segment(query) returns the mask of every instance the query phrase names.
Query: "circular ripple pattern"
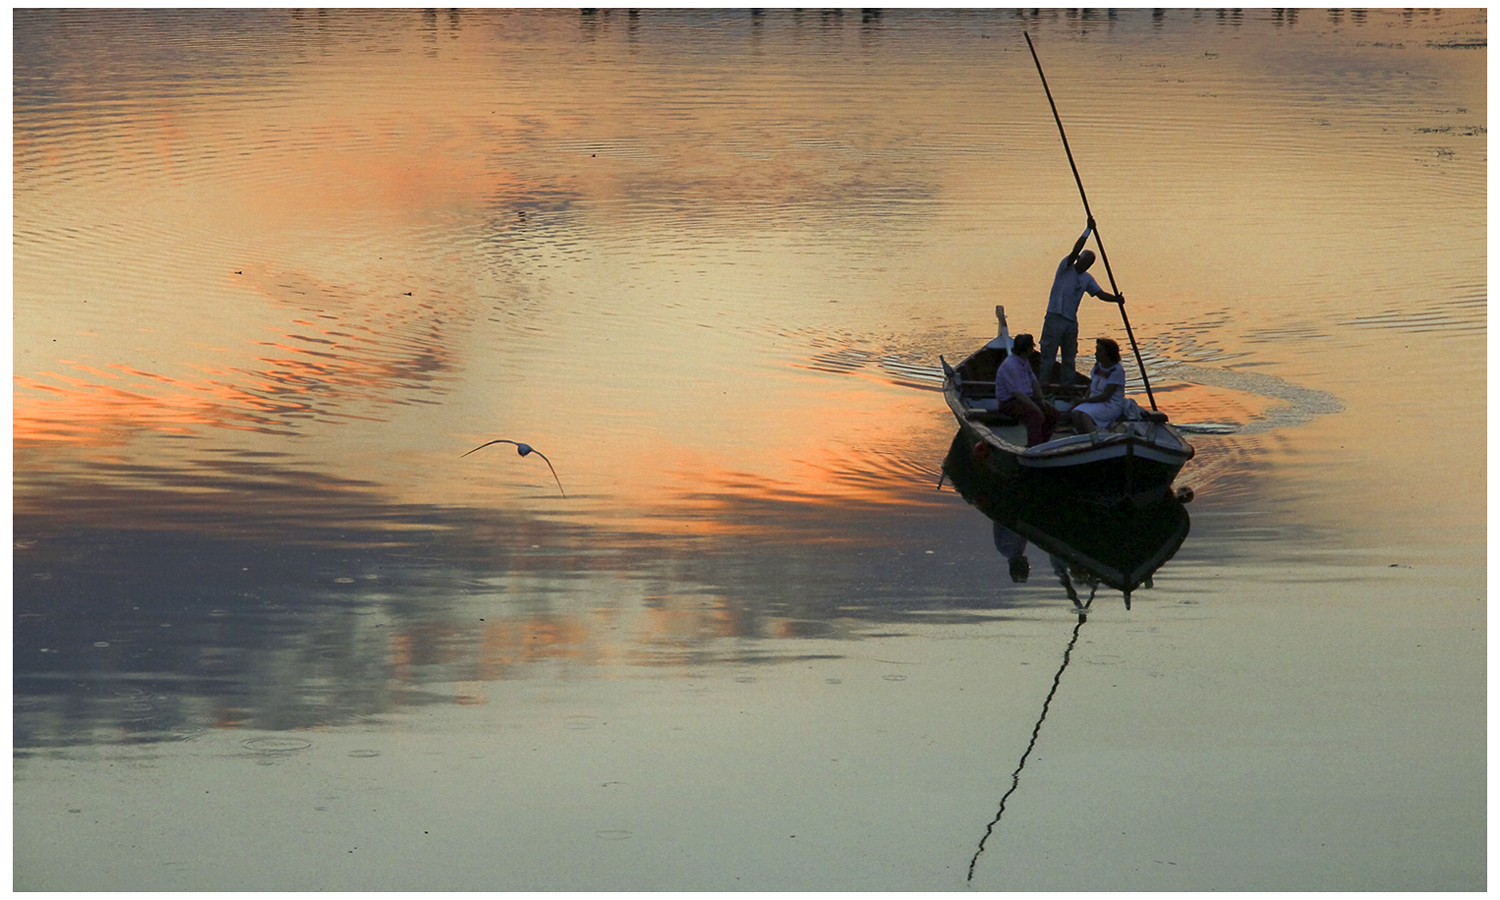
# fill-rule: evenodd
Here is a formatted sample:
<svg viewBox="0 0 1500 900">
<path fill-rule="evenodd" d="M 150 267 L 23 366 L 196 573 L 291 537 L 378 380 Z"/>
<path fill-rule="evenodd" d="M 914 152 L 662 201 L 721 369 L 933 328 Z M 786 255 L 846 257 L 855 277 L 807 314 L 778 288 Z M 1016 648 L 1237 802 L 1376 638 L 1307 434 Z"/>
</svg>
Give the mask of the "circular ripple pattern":
<svg viewBox="0 0 1500 900">
<path fill-rule="evenodd" d="M 241 744 L 244 748 L 258 753 L 271 754 L 283 754 L 292 753 L 309 749 L 313 746 L 312 742 L 301 738 L 281 737 L 266 737 L 246 740 Z"/>
</svg>

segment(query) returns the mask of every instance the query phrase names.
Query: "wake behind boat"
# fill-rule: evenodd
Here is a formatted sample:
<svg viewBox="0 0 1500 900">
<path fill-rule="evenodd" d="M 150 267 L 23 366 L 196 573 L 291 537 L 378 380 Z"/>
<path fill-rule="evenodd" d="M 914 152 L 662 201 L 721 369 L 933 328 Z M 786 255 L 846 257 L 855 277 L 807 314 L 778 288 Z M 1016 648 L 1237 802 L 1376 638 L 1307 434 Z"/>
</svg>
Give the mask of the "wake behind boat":
<svg viewBox="0 0 1500 900">
<path fill-rule="evenodd" d="M 1000 323 L 1000 335 L 954 367 L 940 356 L 945 374 L 943 393 L 978 464 L 997 476 L 1028 478 L 1047 488 L 1111 499 L 1148 500 L 1167 492 L 1184 464 L 1194 455 L 1194 449 L 1168 421 L 1165 414 L 1155 411 L 1132 412 L 1108 428 L 1089 433 L 1073 433 L 1065 419 L 1049 441 L 1027 448 L 1025 426 L 997 410 L 995 387 L 996 370 L 1009 353 L 1003 307 L 995 307 Z"/>
</svg>

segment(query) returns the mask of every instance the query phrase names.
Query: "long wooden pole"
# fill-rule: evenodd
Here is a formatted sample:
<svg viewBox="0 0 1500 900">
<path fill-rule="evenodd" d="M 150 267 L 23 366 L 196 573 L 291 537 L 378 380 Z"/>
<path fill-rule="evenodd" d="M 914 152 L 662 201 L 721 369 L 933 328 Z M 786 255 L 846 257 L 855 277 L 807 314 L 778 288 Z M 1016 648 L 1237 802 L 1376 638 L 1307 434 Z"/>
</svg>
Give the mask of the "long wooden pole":
<svg viewBox="0 0 1500 900">
<path fill-rule="evenodd" d="M 1084 187 L 1071 151 L 1062 122 L 1033 44 L 1027 32 L 1022 31 L 1040 77 L 1061 136 L 1064 148 L 1088 218 L 1093 219 Z M 1118 304 L 1123 323 L 1139 368 L 1143 384 L 1153 411 L 1157 408 L 1146 371 L 1122 301 Z M 1096 223 L 1094 229 L 1094 236 L 1109 279 L 1112 292 L 1118 295 L 1119 291 Z"/>
</svg>

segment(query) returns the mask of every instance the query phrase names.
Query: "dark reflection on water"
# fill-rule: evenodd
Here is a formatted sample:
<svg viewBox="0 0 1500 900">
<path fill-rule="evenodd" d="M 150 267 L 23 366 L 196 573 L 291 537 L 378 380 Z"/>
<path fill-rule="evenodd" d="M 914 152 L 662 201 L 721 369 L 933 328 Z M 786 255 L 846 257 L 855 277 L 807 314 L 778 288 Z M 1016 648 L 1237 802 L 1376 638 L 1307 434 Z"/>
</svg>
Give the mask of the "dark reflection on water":
<svg viewBox="0 0 1500 900">
<path fill-rule="evenodd" d="M 510 510 L 394 502 L 374 485 L 309 473 L 262 455 L 229 457 L 188 468 L 117 464 L 31 490 L 15 515 L 15 740 L 17 749 L 190 738 L 205 728 L 242 726 L 278 730 L 356 722 L 421 704 L 467 702 L 453 684 L 550 676 L 558 666 L 578 676 L 623 663 L 645 673 L 705 665 L 773 663 L 845 655 L 851 641 L 899 634 L 901 624 L 983 622 L 1063 599 L 1054 581 L 1013 582 L 975 536 L 971 517 L 953 514 L 953 494 L 912 491 L 907 504 L 822 504 L 725 496 L 716 513 L 726 520 L 776 522 L 771 534 L 680 538 Z M 1056 518 L 987 497 L 949 456 L 945 470 L 971 502 L 1048 553 L 1068 596 L 1083 609 L 1076 587 L 1135 589 L 1182 543 L 1188 520 L 1179 503 L 1152 510 L 1161 523 L 1119 554 L 1098 547 L 1133 526 L 1113 513 L 1104 532 L 1090 533 L 1093 512 Z"/>
<path fill-rule="evenodd" d="M 1029 558 L 1025 555 L 1028 541 L 1047 552 L 1051 568 L 1082 617 L 1100 584 L 1122 592 L 1127 610 L 1134 590 L 1152 585 L 1152 575 L 1178 552 L 1190 531 L 1190 519 L 1181 496 L 1191 497 L 1191 493 L 1170 493 L 1144 505 L 1104 502 L 1050 492 L 1040 493 L 1023 480 L 1004 480 L 991 477 L 975 464 L 962 430 L 957 433 L 942 466 L 945 474 L 968 502 L 992 520 L 995 548 L 1006 558 L 1011 578 L 1021 583 L 1030 577 Z M 1077 589 L 1080 584 L 1091 591 L 1088 602 L 1083 602 Z"/>
<path fill-rule="evenodd" d="M 753 664 L 842 655 L 849 640 L 897 634 L 901 623 L 963 623 L 1005 617 L 1007 609 L 1057 601 L 1055 589 L 998 584 L 994 559 L 968 559 L 951 495 L 912 492 L 909 504 L 822 504 L 725 496 L 716 514 L 728 520 L 776 522 L 770 536 L 675 537 L 507 510 L 394 502 L 375 485 L 298 470 L 269 454 L 232 456 L 188 467 L 98 463 L 87 473 L 32 483 L 15 515 L 15 742 L 18 750 L 84 744 L 185 739 L 215 726 L 282 730 L 360 721 L 420 704 L 467 702 L 453 684 L 549 676 L 559 666 L 576 674 L 621 663 L 647 673 L 703 664 Z M 799 544 L 786 534 L 819 535 Z"/>
<path fill-rule="evenodd" d="M 1021 774 L 1028 759 L 1036 746 L 1052 702 L 1056 696 L 1064 673 L 1068 667 L 1082 628 L 1086 621 L 1086 616 L 1081 610 L 1077 622 L 1073 628 L 1070 638 L 1062 654 L 1061 661 L 1052 681 L 1050 690 L 1041 706 L 1041 711 L 1031 733 L 1030 739 L 1011 776 L 1010 787 L 1000 799 L 996 814 L 986 827 L 968 867 L 967 880 L 972 882 L 977 864 L 995 830 L 1000 824 L 1011 796 L 1019 789 Z"/>
<path fill-rule="evenodd" d="M 992 820 L 988 823 L 968 866 L 967 878 L 971 883 L 981 855 L 1004 817 L 1008 802 L 1020 787 L 1022 772 L 1038 743 L 1044 725 L 1100 586 L 1120 591 L 1129 610 L 1133 591 L 1152 586 L 1152 576 L 1181 549 L 1190 529 L 1190 519 L 1181 497 L 1191 494 L 1167 493 L 1151 503 L 1104 502 L 1050 491 L 1040 492 L 1023 478 L 1001 479 L 987 473 L 974 460 L 971 445 L 959 430 L 943 462 L 943 472 L 965 500 L 992 520 L 995 549 L 1007 560 L 1010 578 L 1018 583 L 1031 580 L 1028 541 L 1047 553 L 1051 570 L 1076 610 L 1077 618 L 1034 726 Z"/>
</svg>

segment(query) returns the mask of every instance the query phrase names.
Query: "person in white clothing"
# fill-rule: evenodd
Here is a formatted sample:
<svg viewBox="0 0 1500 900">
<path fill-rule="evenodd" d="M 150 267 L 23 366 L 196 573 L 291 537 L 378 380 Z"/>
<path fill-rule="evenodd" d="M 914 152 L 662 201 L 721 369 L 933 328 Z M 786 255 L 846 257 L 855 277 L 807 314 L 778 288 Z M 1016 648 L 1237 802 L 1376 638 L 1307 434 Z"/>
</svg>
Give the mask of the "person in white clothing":
<svg viewBox="0 0 1500 900">
<path fill-rule="evenodd" d="M 1111 338 L 1097 338 L 1096 343 L 1096 363 L 1091 373 L 1088 394 L 1072 408 L 1069 414 L 1074 431 L 1078 433 L 1092 432 L 1110 426 L 1124 414 L 1126 380 L 1118 343 Z"/>
<path fill-rule="evenodd" d="M 1095 260 L 1095 253 L 1083 248 L 1095 226 L 1095 220 L 1090 215 L 1085 231 L 1065 258 L 1058 264 L 1039 341 L 1041 361 L 1040 380 L 1044 385 L 1055 382 L 1065 386 L 1072 384 L 1076 377 L 1075 365 L 1078 339 L 1077 313 L 1083 294 L 1088 293 L 1104 301 L 1124 305 L 1123 295 L 1105 292 L 1088 270 Z M 1062 372 L 1054 372 L 1059 349 L 1062 357 Z"/>
</svg>

